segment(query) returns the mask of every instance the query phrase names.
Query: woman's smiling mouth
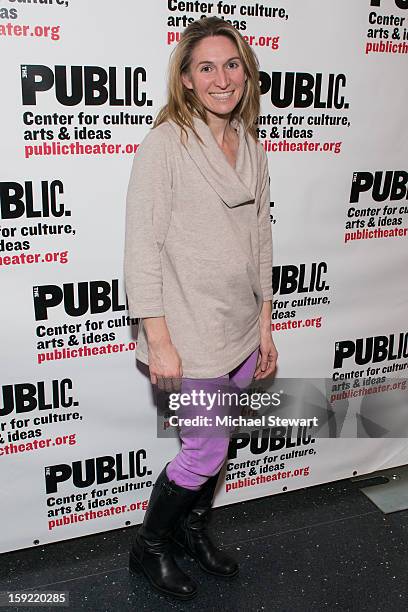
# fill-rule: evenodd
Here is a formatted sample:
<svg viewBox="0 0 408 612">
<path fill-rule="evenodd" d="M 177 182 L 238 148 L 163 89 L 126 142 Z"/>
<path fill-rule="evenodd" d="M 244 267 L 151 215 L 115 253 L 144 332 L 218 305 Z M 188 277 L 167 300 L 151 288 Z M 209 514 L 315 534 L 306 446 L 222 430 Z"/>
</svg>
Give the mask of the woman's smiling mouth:
<svg viewBox="0 0 408 612">
<path fill-rule="evenodd" d="M 222 101 L 227 100 L 231 97 L 234 92 L 234 89 L 233 91 L 220 93 L 210 93 L 211 96 L 217 100 L 218 100 Z"/>
</svg>

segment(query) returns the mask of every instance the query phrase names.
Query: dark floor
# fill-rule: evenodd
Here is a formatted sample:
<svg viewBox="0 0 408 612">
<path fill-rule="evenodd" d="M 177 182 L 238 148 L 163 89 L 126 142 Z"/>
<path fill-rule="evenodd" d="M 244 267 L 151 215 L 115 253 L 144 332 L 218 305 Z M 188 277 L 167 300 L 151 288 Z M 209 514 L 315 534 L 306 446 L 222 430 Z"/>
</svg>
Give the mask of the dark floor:
<svg viewBox="0 0 408 612">
<path fill-rule="evenodd" d="M 397 612 L 408 609 L 408 510 L 385 515 L 359 491 L 358 484 L 345 480 L 286 493 L 213 510 L 212 529 L 220 545 L 240 561 L 240 576 L 229 580 L 221 580 L 203 573 L 191 559 L 184 557 L 179 563 L 199 584 L 200 594 L 191 602 L 179 603 L 152 592 L 143 576 L 129 575 L 127 567 L 129 542 L 136 528 L 123 529 L 36 548 L 0 555 L 0 591 L 34 588 L 49 590 L 53 588 L 69 591 L 70 603 L 69 610 L 115 611 L 132 610 L 190 610 L 257 611 L 302 612 L 329 610 Z M 12 608 L 26 611 L 39 607 Z"/>
</svg>

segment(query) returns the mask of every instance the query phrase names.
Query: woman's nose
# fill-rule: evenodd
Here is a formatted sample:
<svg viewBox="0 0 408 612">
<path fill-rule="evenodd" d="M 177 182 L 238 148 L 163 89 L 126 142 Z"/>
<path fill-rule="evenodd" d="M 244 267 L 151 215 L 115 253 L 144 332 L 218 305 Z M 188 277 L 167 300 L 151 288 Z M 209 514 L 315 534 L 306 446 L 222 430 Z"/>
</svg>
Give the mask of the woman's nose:
<svg viewBox="0 0 408 612">
<path fill-rule="evenodd" d="M 224 69 L 221 69 L 217 70 L 216 75 L 215 84 L 221 88 L 225 89 L 229 84 L 229 80 L 228 75 Z"/>
</svg>

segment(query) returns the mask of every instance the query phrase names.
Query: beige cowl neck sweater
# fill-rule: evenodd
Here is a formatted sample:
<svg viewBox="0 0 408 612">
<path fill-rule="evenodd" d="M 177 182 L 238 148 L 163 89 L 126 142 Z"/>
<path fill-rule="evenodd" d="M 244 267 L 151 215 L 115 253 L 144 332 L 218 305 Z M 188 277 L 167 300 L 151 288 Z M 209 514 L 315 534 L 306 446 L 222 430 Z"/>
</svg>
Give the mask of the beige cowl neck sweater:
<svg viewBox="0 0 408 612">
<path fill-rule="evenodd" d="M 235 170 L 229 163 L 205 122 L 197 118 L 193 123 L 204 144 L 199 142 L 190 128 L 185 147 L 180 141 L 180 129 L 173 121 L 166 122 L 151 130 L 140 145 L 134 159 L 127 196 L 125 253 L 124 268 L 130 315 L 139 318 L 165 316 L 171 339 L 181 357 L 184 378 L 208 378 L 224 375 L 240 364 L 260 343 L 259 318 L 263 302 L 272 299 L 272 244 L 270 216 L 269 174 L 266 155 L 261 145 L 245 132 L 241 121 L 235 120 L 231 123 L 240 136 Z M 142 321 L 139 323 L 136 358 L 148 365 L 147 339 Z"/>
</svg>

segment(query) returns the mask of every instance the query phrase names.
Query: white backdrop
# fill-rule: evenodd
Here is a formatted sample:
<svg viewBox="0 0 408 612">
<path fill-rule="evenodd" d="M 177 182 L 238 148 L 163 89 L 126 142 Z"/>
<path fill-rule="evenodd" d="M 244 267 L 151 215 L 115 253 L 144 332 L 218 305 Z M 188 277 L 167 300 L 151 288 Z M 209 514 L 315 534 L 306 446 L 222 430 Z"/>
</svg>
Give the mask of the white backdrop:
<svg viewBox="0 0 408 612">
<path fill-rule="evenodd" d="M 136 367 L 134 356 L 136 328 L 128 318 L 123 278 L 124 210 L 132 157 L 165 99 L 167 60 L 184 26 L 205 14 L 229 18 L 255 49 L 261 63 L 262 105 L 258 134 L 269 155 L 274 256 L 274 337 L 279 353 L 279 377 L 288 382 L 301 378 L 324 413 L 330 408 L 343 437 L 297 437 L 297 432 L 286 431 L 280 451 L 256 445 L 260 432 L 235 436 L 216 504 L 227 504 L 407 463 L 406 413 L 403 409 L 395 431 L 386 421 L 387 435 L 366 434 L 357 439 L 364 409 L 351 398 L 337 396 L 329 407 L 319 385 L 325 385 L 331 398 L 334 383 L 344 377 L 354 386 L 358 370 L 402 380 L 407 373 L 408 237 L 406 106 L 407 95 L 408 7 L 407 0 L 302 0 L 201 3 L 153 0 L 149 3 L 65 0 L 31 3 L 4 0 L 0 5 L 0 75 L 2 83 L 0 205 L 1 344 L 0 457 L 2 488 L 0 551 L 7 551 L 140 523 L 157 473 L 178 449 L 178 441 L 161 430 L 149 381 Z"/>
</svg>

